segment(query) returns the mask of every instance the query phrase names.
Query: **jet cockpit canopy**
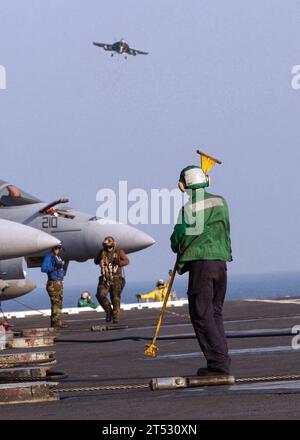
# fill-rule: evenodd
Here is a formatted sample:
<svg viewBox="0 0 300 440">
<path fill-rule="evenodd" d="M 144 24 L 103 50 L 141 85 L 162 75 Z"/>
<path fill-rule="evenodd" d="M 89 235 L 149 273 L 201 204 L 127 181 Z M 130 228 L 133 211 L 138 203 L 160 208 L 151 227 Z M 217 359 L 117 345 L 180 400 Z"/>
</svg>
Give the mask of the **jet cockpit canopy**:
<svg viewBox="0 0 300 440">
<path fill-rule="evenodd" d="M 27 205 L 32 204 L 39 203 L 42 201 L 35 197 L 21 190 L 15 186 L 4 181 L 0 179 L 0 207 L 13 207 Z"/>
</svg>

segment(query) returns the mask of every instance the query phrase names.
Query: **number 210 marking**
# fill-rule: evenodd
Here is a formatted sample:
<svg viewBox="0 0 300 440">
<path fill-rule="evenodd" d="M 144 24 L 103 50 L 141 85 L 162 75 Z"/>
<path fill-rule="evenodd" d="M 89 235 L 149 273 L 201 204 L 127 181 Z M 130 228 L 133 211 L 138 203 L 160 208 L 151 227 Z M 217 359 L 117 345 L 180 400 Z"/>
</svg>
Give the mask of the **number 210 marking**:
<svg viewBox="0 0 300 440">
<path fill-rule="evenodd" d="M 44 228 L 57 228 L 58 224 L 58 220 L 57 217 L 43 217 L 42 226 Z"/>
</svg>

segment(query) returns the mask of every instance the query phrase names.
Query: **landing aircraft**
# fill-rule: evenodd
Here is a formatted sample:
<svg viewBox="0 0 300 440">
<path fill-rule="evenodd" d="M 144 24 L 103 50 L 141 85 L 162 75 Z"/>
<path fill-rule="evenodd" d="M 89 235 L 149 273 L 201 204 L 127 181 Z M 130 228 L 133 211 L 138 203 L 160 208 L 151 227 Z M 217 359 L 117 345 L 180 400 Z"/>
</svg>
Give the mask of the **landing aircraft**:
<svg viewBox="0 0 300 440">
<path fill-rule="evenodd" d="M 34 196 L 26 193 L 15 186 L 0 179 L 0 218 L 12 221 L 26 225 L 49 234 L 59 240 L 63 247 L 61 256 L 65 261 L 65 269 L 71 261 L 83 262 L 96 257 L 101 249 L 104 238 L 109 235 L 114 237 L 119 247 L 124 249 L 126 253 L 132 253 L 148 247 L 155 243 L 152 237 L 137 229 L 127 225 L 108 221 L 71 208 L 63 208 L 58 206 L 68 202 L 68 199 L 57 199 L 51 202 L 44 202 Z M 6 280 L 9 273 L 9 279 L 25 279 L 21 258 L 7 260 L 0 261 L 0 278 Z M 45 253 L 41 252 L 35 252 L 25 257 L 28 268 L 40 267 Z M 11 299 L 15 296 L 6 295 L 6 299 Z"/>
<path fill-rule="evenodd" d="M 46 233 L 22 224 L 0 219 L 0 260 L 8 260 L 2 263 L 0 278 L 0 301 L 12 296 L 15 297 L 22 295 L 29 292 L 37 286 L 25 277 L 23 272 L 19 272 L 20 279 L 11 279 L 10 266 L 14 265 L 19 257 L 22 262 L 22 257 L 37 252 L 42 252 L 60 243 L 60 241 L 54 237 Z"/>
<path fill-rule="evenodd" d="M 134 49 L 129 47 L 129 46 L 123 39 L 119 41 L 112 44 L 101 43 L 93 42 L 93 45 L 97 46 L 104 49 L 106 51 L 110 51 L 115 52 L 122 55 L 122 54 L 126 54 L 135 56 L 139 54 L 144 55 L 148 55 L 148 52 L 146 52 L 139 50 Z M 113 53 L 110 55 L 113 56 Z"/>
</svg>

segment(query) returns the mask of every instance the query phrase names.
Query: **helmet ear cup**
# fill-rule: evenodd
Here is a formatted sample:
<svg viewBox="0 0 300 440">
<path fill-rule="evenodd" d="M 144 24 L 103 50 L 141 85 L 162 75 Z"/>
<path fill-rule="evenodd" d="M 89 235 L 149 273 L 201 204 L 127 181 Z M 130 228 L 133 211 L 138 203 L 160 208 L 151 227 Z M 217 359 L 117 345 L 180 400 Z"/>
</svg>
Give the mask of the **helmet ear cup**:
<svg viewBox="0 0 300 440">
<path fill-rule="evenodd" d="M 178 188 L 179 188 L 181 192 L 185 192 L 186 188 L 183 182 L 181 181 L 179 181 L 178 184 Z"/>
</svg>

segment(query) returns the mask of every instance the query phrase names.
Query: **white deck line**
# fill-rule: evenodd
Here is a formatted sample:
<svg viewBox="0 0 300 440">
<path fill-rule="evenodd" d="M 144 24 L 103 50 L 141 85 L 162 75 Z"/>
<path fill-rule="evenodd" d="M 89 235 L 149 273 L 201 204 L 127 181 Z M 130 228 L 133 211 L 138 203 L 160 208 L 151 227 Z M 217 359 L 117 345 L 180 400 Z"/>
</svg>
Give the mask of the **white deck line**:
<svg viewBox="0 0 300 440">
<path fill-rule="evenodd" d="M 39 311 L 29 310 L 28 311 L 4 312 L 7 319 L 14 318 L 22 318 L 36 316 L 40 316 L 42 312 L 46 317 L 51 315 L 51 309 L 40 309 Z M 131 310 L 138 309 L 136 310 L 147 309 L 154 309 L 162 307 L 163 302 L 148 302 L 144 303 L 121 304 L 121 310 Z M 63 308 L 62 313 L 71 315 L 74 314 L 78 314 L 82 312 L 90 312 L 103 313 L 105 312 L 99 305 L 97 309 L 92 309 L 89 307 L 81 307 L 67 308 Z M 187 299 L 182 300 L 170 301 L 168 303 L 168 307 L 181 307 L 189 303 Z"/>
<path fill-rule="evenodd" d="M 292 298 L 288 299 L 249 299 L 245 299 L 245 301 L 252 302 L 260 302 L 268 303 L 287 304 L 293 304 L 300 305 L 300 299 L 298 298 Z"/>
</svg>

